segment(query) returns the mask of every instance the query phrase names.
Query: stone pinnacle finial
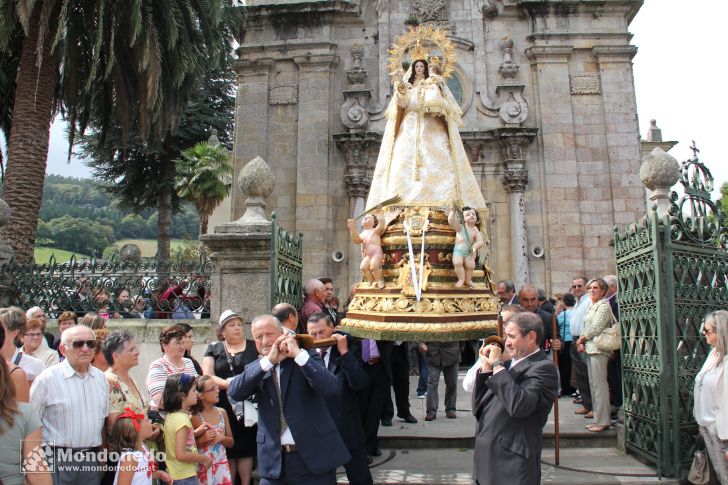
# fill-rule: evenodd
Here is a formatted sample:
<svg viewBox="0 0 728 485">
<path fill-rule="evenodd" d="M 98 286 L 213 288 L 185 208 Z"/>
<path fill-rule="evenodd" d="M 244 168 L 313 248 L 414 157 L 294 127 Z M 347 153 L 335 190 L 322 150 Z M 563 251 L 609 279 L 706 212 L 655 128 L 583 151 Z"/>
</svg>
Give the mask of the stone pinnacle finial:
<svg viewBox="0 0 728 485">
<path fill-rule="evenodd" d="M 240 224 L 258 224 L 262 223 L 269 224 L 270 220 L 266 217 L 265 210 L 266 205 L 264 199 L 272 193 L 274 188 L 275 180 L 274 174 L 268 164 L 261 157 L 257 156 L 246 164 L 241 171 L 238 178 L 238 184 L 242 192 L 247 198 L 245 202 L 247 208 L 245 213 L 237 222 Z"/>
<path fill-rule="evenodd" d="M 650 126 L 648 130 L 647 137 L 647 142 L 662 142 L 662 136 L 661 129 L 657 125 L 655 119 L 650 119 Z"/>
<path fill-rule="evenodd" d="M 650 199 L 653 203 L 657 204 L 657 211 L 659 218 L 665 215 L 669 212 L 670 203 L 669 199 L 670 193 L 670 188 L 679 180 L 680 168 L 678 161 L 672 156 L 657 146 L 645 159 L 640 168 L 640 177 L 644 186 L 652 192 Z"/>
</svg>

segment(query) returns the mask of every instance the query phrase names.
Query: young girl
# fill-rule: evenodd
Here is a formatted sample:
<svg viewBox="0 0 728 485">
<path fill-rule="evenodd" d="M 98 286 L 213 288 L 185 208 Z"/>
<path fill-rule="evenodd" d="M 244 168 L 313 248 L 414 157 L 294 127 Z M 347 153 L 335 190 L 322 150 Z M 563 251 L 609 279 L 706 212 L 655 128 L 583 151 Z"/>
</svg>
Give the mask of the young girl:
<svg viewBox="0 0 728 485">
<path fill-rule="evenodd" d="M 208 428 L 198 436 L 196 435 L 199 452 L 210 457 L 212 461 L 212 467 L 205 469 L 201 465 L 198 469 L 197 479 L 200 485 L 232 485 L 231 473 L 227 457 L 226 448 L 233 448 L 234 442 L 229 422 L 225 419 L 226 413 L 223 409 L 215 406 L 219 401 L 219 388 L 215 383 L 211 376 L 201 376 L 197 382 L 197 389 L 199 396 L 197 408 L 198 412 L 191 417 L 192 425 L 201 430 L 205 424 Z"/>
<path fill-rule="evenodd" d="M 113 451 L 120 453 L 119 463 L 114 480 L 114 485 L 152 485 L 152 479 L 155 478 L 171 484 L 172 480 L 168 473 L 157 469 L 157 465 L 149 449 L 143 444 L 144 440 L 153 435 L 152 422 L 144 414 L 136 414 L 131 408 L 127 407 L 124 413 L 120 414 L 114 424 L 109 439 L 109 443 Z"/>
<path fill-rule="evenodd" d="M 169 412 L 163 423 L 167 468 L 176 485 L 197 485 L 197 463 L 208 469 L 212 465 L 211 457 L 197 453 L 195 443 L 195 431 L 201 433 L 207 430 L 207 425 L 201 430 L 194 430 L 190 419 L 189 410 L 198 402 L 198 394 L 195 386 L 196 378 L 186 374 L 173 374 L 167 378 L 162 397 L 162 403 L 164 410 Z"/>
</svg>

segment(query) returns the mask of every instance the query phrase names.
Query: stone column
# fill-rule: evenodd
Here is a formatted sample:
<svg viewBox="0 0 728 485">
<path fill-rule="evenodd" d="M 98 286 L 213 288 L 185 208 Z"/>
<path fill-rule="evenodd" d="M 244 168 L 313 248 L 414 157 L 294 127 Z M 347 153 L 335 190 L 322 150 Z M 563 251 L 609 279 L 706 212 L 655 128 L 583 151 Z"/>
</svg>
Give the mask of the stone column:
<svg viewBox="0 0 728 485">
<path fill-rule="evenodd" d="M 332 225 L 331 210 L 333 203 L 333 190 L 331 185 L 332 159 L 329 144 L 332 120 L 331 96 L 333 71 L 339 58 L 336 54 L 323 54 L 295 57 L 294 61 L 299 69 L 299 88 L 297 150 L 296 215 L 297 224 L 296 230 L 302 232 L 307 243 L 307 249 L 304 255 L 304 279 L 314 275 L 319 276 L 327 273 L 328 253 L 327 240 Z"/>
<path fill-rule="evenodd" d="M 580 203 L 564 204 L 564 201 L 582 201 L 580 190 L 580 173 L 576 150 L 569 70 L 569 58 L 574 49 L 571 45 L 541 45 L 545 41 L 535 38 L 536 45 L 527 50 L 534 76 L 536 94 L 540 106 L 536 113 L 535 125 L 540 127 L 540 139 L 542 151 L 543 165 L 539 167 L 540 175 L 533 173 L 534 180 L 540 179 L 542 190 L 540 205 L 542 217 L 547 220 L 543 233 L 547 264 L 552 266 L 546 277 L 545 287 L 561 287 L 570 282 L 574 274 L 584 274 L 584 222 Z"/>
<path fill-rule="evenodd" d="M 346 157 L 346 165 L 344 177 L 344 182 L 349 198 L 350 217 L 355 217 L 360 214 L 366 209 L 365 204 L 371 182 L 369 164 L 370 148 L 379 146 L 381 135 L 374 132 L 360 132 L 356 133 L 342 133 L 334 135 L 334 141 Z M 347 256 L 348 272 L 348 285 L 353 284 L 361 279 L 359 268 L 361 261 L 361 254 L 360 247 L 350 242 Z"/>
<path fill-rule="evenodd" d="M 202 236 L 201 240 L 209 249 L 212 266 L 211 281 L 211 318 L 214 323 L 222 311 L 230 309 L 240 314 L 248 323 L 256 316 L 269 312 L 271 268 L 271 244 L 272 226 L 266 215 L 264 199 L 272 193 L 275 179 L 272 171 L 262 158 L 256 157 L 243 167 L 238 178 L 238 188 L 245 197 L 246 213 L 236 221 L 215 227 L 213 232 Z"/>
<path fill-rule="evenodd" d="M 640 170 L 641 150 L 639 138 L 634 135 L 639 132 L 636 101 L 631 61 L 638 49 L 631 45 L 611 45 L 609 46 L 594 46 L 593 52 L 598 61 L 604 111 L 604 125 L 606 129 L 606 137 L 611 186 L 611 196 L 614 215 L 614 224 L 619 225 L 629 224 L 644 214 L 645 209 L 644 188 L 640 185 L 638 175 Z"/>
<path fill-rule="evenodd" d="M 523 164 L 511 163 L 506 165 L 503 174 L 503 183 L 508 193 L 510 222 L 511 262 L 512 279 L 517 289 L 529 281 L 528 254 L 528 240 L 525 221 L 524 190 L 528 180 L 528 173 Z"/>
<path fill-rule="evenodd" d="M 526 148 L 531 144 L 537 133 L 537 129 L 531 128 L 500 128 L 494 133 L 500 145 L 504 164 L 503 179 L 504 186 L 508 194 L 510 223 L 511 259 L 511 277 L 517 288 L 530 281 L 528 250 L 528 235 L 526 227 L 526 216 L 524 196 L 525 188 L 528 182 L 528 171 L 526 167 Z"/>
</svg>

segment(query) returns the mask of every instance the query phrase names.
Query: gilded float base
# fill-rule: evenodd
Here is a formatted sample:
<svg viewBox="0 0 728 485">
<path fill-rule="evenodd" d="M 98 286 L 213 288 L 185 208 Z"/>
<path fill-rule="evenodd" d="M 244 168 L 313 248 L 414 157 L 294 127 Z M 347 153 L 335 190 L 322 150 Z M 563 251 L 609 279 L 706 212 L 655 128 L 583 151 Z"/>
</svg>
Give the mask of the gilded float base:
<svg viewBox="0 0 728 485">
<path fill-rule="evenodd" d="M 409 208 L 387 230 L 382 237 L 382 246 L 385 256 L 383 271 L 386 287 L 381 289 L 366 283 L 360 283 L 340 325 L 346 331 L 357 337 L 382 340 L 423 341 L 455 341 L 484 338 L 497 332 L 498 297 L 493 293 L 493 286 L 487 266 L 479 265 L 473 276 L 474 288 L 456 288 L 451 256 L 455 235 L 447 222 L 447 216 L 441 211 L 429 208 Z M 419 302 L 416 295 L 416 286 L 413 282 L 409 250 L 410 242 L 414 253 L 415 271 L 421 289 Z M 411 230 L 409 243 L 402 223 L 405 217 Z M 429 229 L 424 236 L 424 246 L 422 230 L 425 218 L 429 220 Z M 424 261 L 424 267 L 420 268 L 420 261 Z M 423 246 L 425 255 L 420 254 Z"/>
</svg>

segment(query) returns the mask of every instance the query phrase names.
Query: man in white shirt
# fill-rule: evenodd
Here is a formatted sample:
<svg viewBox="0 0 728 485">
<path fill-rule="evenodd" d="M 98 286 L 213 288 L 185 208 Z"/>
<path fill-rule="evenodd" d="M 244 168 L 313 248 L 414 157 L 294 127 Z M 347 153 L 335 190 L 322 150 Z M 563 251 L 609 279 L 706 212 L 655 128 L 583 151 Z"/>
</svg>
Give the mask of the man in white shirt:
<svg viewBox="0 0 728 485">
<path fill-rule="evenodd" d="M 272 307 L 271 314 L 279 320 L 283 327 L 284 331 L 292 335 L 296 335 L 299 322 L 299 316 L 295 307 L 288 303 L 280 303 Z"/>
<path fill-rule="evenodd" d="M 104 421 L 108 414 L 109 387 L 103 373 L 91 365 L 97 344 L 93 331 L 84 324 L 67 329 L 62 335 L 60 345 L 66 358 L 62 363 L 45 369 L 37 378 L 30 390 L 30 404 L 41 420 L 44 441 L 53 447 L 55 469 L 53 477 L 54 485 L 69 485 L 73 484 L 98 485 L 103 475 L 99 453 L 101 446 Z"/>
<path fill-rule="evenodd" d="M 587 353 L 578 353 L 576 345 L 572 345 L 570 349 L 571 358 L 576 380 L 577 387 L 580 397 L 575 400 L 575 403 L 582 404 L 583 407 L 574 412 L 577 414 L 582 414 L 588 417 L 592 410 L 592 402 L 588 376 L 588 371 L 586 363 Z M 570 318 L 570 328 L 573 342 L 577 341 L 583 330 L 585 317 L 592 303 L 590 298 L 586 293 L 586 278 L 582 277 L 577 277 L 572 282 L 571 292 L 577 299 L 577 303 Z"/>
</svg>

